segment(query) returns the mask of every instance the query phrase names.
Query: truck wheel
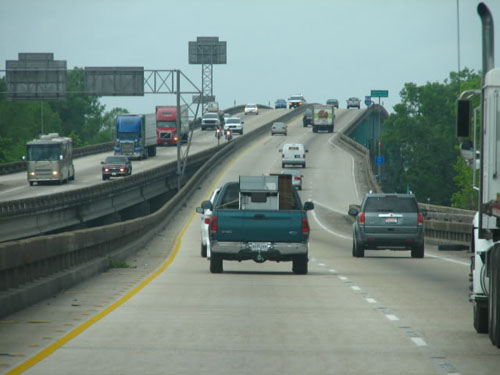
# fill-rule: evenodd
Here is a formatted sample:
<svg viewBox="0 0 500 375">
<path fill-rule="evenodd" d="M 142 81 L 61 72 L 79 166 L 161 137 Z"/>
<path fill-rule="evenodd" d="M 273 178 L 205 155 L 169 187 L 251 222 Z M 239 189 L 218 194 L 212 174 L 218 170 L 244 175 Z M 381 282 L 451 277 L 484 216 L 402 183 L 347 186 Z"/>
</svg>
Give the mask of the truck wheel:
<svg viewBox="0 0 500 375">
<path fill-rule="evenodd" d="M 210 272 L 213 273 L 222 273 L 223 271 L 223 259 L 219 256 L 215 254 L 212 253 L 211 255 L 210 262 Z"/>
<path fill-rule="evenodd" d="M 499 304 L 500 296 L 500 249 L 496 244 L 494 249 L 490 250 L 489 259 L 490 272 L 489 289 L 490 293 L 489 300 L 489 337 L 493 345 L 500 349 L 500 302 Z"/>
<path fill-rule="evenodd" d="M 308 258 L 307 254 L 303 255 L 300 255 L 296 256 L 293 260 L 292 270 L 295 274 L 299 274 L 303 275 L 308 273 Z"/>
<path fill-rule="evenodd" d="M 417 246 L 412 248 L 411 251 L 411 257 L 414 258 L 423 258 L 424 256 L 424 245 L 419 245 Z"/>
<path fill-rule="evenodd" d="M 201 257 L 206 258 L 207 256 L 207 246 L 202 243 L 201 244 Z"/>
<path fill-rule="evenodd" d="M 34 182 L 33 181 L 29 181 L 30 186 L 33 186 L 34 184 Z"/>
<path fill-rule="evenodd" d="M 485 304 L 480 304 L 476 301 L 474 302 L 473 303 L 473 309 L 474 327 L 477 333 L 488 333 L 488 306 Z"/>
</svg>

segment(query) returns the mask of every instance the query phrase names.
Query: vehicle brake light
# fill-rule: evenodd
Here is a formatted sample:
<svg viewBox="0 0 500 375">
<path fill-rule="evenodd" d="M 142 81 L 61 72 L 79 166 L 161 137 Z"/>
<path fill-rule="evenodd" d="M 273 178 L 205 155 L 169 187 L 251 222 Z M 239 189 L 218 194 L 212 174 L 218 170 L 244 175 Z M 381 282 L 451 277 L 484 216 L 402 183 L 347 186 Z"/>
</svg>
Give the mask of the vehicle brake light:
<svg viewBox="0 0 500 375">
<path fill-rule="evenodd" d="M 310 230 L 308 222 L 308 218 L 306 217 L 302 217 L 302 234 L 305 235 L 309 235 Z"/>
<path fill-rule="evenodd" d="M 424 223 L 423 217 L 424 216 L 420 213 L 418 213 L 417 224 L 419 226 L 423 226 L 423 221 Z"/>
<path fill-rule="evenodd" d="M 206 217 L 205 215 L 204 222 L 205 224 L 209 225 L 211 220 L 210 218 L 211 217 L 207 215 Z"/>
<path fill-rule="evenodd" d="M 213 235 L 214 234 L 217 232 L 218 228 L 217 216 L 212 216 L 210 220 L 210 231 Z"/>
<path fill-rule="evenodd" d="M 297 176 L 296 177 L 295 175 L 294 180 L 300 180 L 301 178 Z"/>
<path fill-rule="evenodd" d="M 358 221 L 360 225 L 365 225 L 365 212 L 362 212 L 358 214 Z"/>
</svg>

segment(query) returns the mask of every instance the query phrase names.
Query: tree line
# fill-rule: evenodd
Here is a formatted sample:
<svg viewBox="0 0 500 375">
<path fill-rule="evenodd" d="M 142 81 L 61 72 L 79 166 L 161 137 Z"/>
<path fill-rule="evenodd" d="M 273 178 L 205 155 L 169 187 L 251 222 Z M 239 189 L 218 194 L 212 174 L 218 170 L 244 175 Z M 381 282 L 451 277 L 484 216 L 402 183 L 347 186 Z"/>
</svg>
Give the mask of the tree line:
<svg viewBox="0 0 500 375">
<path fill-rule="evenodd" d="M 394 111 L 384 123 L 382 139 L 382 154 L 386 156 L 386 165 L 381 179 L 382 189 L 387 192 L 404 192 L 411 190 L 416 196 L 419 202 L 429 202 L 433 204 L 477 210 L 477 194 L 472 188 L 472 171 L 466 164 L 459 152 L 459 145 L 455 130 L 456 116 L 456 101 L 460 93 L 465 90 L 480 88 L 481 74 L 465 68 L 460 73 L 452 72 L 444 82 L 428 82 L 420 87 L 414 83 L 406 83 L 400 93 L 401 103 L 394 106 Z M 473 107 L 480 105 L 477 97 L 473 103 Z"/>
<path fill-rule="evenodd" d="M 126 109 L 120 108 L 114 108 L 109 111 L 100 102 L 98 97 L 81 94 L 68 94 L 66 100 L 54 101 L 8 101 L 6 95 L 6 83 L 5 78 L 0 78 L 0 163 L 19 161 L 26 152 L 26 142 L 36 138 L 41 134 L 58 133 L 63 136 L 67 136 L 73 139 L 74 147 L 78 147 L 106 142 L 113 140 L 114 118 L 121 113 L 128 113 Z M 68 72 L 66 85 L 68 92 L 84 91 L 84 76 L 82 68 Z"/>
</svg>

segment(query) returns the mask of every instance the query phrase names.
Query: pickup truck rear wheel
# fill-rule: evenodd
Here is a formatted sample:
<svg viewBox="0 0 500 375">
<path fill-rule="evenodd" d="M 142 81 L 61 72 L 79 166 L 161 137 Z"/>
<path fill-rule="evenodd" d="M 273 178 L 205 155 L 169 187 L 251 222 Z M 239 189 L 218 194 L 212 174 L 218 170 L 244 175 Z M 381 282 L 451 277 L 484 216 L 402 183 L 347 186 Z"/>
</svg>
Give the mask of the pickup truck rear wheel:
<svg viewBox="0 0 500 375">
<path fill-rule="evenodd" d="M 210 272 L 213 273 L 222 273 L 223 271 L 223 259 L 221 258 L 217 255 L 212 253 L 211 255 L 210 262 Z"/>
<path fill-rule="evenodd" d="M 296 274 L 307 274 L 308 272 L 308 258 L 307 254 L 305 255 L 299 255 L 294 259 L 293 260 L 292 271 Z"/>
<path fill-rule="evenodd" d="M 420 245 L 413 247 L 411 250 L 411 257 L 414 258 L 423 258 L 424 256 L 424 245 Z"/>
<path fill-rule="evenodd" d="M 201 244 L 201 257 L 202 257 L 206 258 L 207 256 L 207 245 L 204 245 L 202 242 Z"/>
</svg>

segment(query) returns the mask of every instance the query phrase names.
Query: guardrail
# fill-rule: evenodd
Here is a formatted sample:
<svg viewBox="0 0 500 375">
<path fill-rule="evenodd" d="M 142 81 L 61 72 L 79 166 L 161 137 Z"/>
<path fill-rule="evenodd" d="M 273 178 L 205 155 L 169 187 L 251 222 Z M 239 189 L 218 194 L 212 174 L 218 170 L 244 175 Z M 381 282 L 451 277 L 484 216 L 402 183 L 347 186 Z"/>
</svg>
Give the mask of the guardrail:
<svg viewBox="0 0 500 375">
<path fill-rule="evenodd" d="M 216 150 L 212 149 L 204 151 L 202 156 L 195 154 L 197 164 L 204 158 L 204 163 L 193 168 L 194 174 L 172 198 L 156 212 L 143 217 L 127 221 L 99 227 L 0 243 L 0 317 L 9 314 L 46 298 L 108 268 L 110 258 L 121 260 L 134 253 L 158 232 L 162 230 L 184 205 L 191 192 L 198 188 L 205 175 L 211 171 L 213 164 L 229 156 L 233 152 L 242 148 L 270 130 L 273 121 L 287 121 L 303 112 L 303 108 L 299 108 L 246 134 L 242 137 L 238 137 Z M 193 158 L 188 162 L 191 166 L 195 163 Z M 90 192 L 82 192 L 83 195 Z"/>
<path fill-rule="evenodd" d="M 425 232 L 426 240 L 440 244 L 444 243 L 449 244 L 466 245 L 470 245 L 472 233 L 472 222 L 475 212 L 473 211 L 448 207 L 419 203 L 419 207 L 425 217 Z M 356 153 L 362 158 L 366 175 L 366 179 L 370 190 L 378 193 L 383 192 L 376 179 L 372 169 L 369 150 L 365 147 L 352 139 L 347 135 L 358 122 L 362 119 L 360 114 L 351 125 L 343 130 L 336 138 L 338 144 Z M 369 113 L 363 113 L 364 117 Z"/>
</svg>

